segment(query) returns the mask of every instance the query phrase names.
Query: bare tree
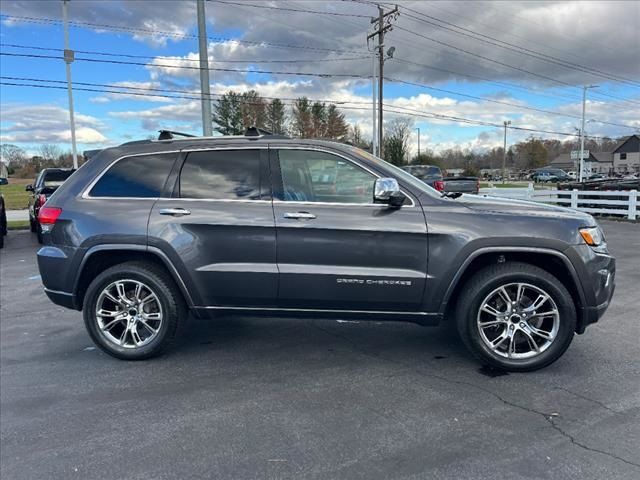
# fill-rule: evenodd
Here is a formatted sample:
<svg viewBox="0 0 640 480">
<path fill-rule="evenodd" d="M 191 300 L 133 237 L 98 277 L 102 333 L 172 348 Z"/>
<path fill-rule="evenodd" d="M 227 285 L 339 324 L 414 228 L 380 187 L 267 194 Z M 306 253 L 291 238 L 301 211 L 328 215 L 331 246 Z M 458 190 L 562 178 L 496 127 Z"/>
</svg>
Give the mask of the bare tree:
<svg viewBox="0 0 640 480">
<path fill-rule="evenodd" d="M 403 118 L 395 118 L 385 125 L 384 151 L 385 155 L 385 160 L 396 165 L 403 165 L 408 157 L 409 150 L 408 146 L 410 137 L 413 130 L 413 120 L 405 117 Z"/>
</svg>

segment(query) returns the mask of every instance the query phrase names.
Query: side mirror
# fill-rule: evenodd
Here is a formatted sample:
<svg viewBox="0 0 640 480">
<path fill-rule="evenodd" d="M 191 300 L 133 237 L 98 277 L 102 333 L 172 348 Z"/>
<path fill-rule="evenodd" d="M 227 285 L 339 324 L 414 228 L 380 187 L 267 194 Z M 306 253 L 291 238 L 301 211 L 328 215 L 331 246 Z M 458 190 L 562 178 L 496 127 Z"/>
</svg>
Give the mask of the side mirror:
<svg viewBox="0 0 640 480">
<path fill-rule="evenodd" d="M 374 203 L 382 203 L 394 207 L 401 207 L 405 201 L 406 197 L 400 190 L 397 180 L 393 178 L 380 178 L 375 180 L 374 187 Z"/>
<path fill-rule="evenodd" d="M 25 191 L 31 192 L 34 192 L 34 188 L 32 184 L 28 184 L 27 186 L 26 184 Z"/>
</svg>

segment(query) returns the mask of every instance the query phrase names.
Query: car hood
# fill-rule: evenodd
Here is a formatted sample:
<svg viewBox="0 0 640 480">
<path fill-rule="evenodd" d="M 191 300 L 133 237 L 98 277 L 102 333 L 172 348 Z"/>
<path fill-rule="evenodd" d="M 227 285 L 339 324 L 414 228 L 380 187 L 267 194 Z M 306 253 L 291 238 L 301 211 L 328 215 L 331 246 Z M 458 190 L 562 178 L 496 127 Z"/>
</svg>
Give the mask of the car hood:
<svg viewBox="0 0 640 480">
<path fill-rule="evenodd" d="M 577 220 L 582 220 L 590 224 L 595 224 L 592 215 L 572 209 L 558 206 L 545 204 L 538 202 L 505 198 L 486 195 L 469 195 L 465 194 L 453 201 L 458 202 L 473 210 L 484 212 L 544 217 L 563 218 Z"/>
</svg>

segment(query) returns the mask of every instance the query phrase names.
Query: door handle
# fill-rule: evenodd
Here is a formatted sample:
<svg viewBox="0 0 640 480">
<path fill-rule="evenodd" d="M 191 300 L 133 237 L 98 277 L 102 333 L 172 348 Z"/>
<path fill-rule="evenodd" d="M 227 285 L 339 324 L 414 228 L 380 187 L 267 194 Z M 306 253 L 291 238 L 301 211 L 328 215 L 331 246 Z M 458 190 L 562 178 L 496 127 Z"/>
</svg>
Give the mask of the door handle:
<svg viewBox="0 0 640 480">
<path fill-rule="evenodd" d="M 306 212 L 290 212 L 284 214 L 284 218 L 291 219 L 304 220 L 308 220 L 315 219 L 316 215 Z"/>
<path fill-rule="evenodd" d="M 192 213 L 188 210 L 183 208 L 164 208 L 159 210 L 160 215 L 178 216 L 189 215 Z"/>
</svg>

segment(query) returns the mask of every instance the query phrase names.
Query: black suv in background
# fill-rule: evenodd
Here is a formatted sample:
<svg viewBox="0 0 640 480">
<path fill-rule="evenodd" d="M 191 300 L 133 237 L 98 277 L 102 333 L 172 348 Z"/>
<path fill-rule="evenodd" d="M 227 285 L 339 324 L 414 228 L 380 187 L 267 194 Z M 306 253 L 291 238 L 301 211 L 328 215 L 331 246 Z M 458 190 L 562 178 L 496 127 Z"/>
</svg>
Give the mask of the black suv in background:
<svg viewBox="0 0 640 480">
<path fill-rule="evenodd" d="M 614 292 L 615 260 L 609 255 L 603 234 L 590 214 L 536 203 L 470 196 L 447 198 L 413 176 L 358 148 L 336 143 L 264 135 L 134 142 L 101 151 L 56 191 L 38 213 L 45 245 L 38 251 L 38 263 L 46 293 L 57 304 L 83 311 L 85 326 L 98 347 L 121 359 L 141 359 L 156 355 L 170 345 L 189 310 L 196 317 L 213 317 L 217 312 L 409 321 L 425 325 L 454 322 L 465 344 L 481 361 L 506 370 L 523 371 L 544 367 L 563 355 L 575 335 L 602 316 Z"/>
<path fill-rule="evenodd" d="M 42 243 L 42 233 L 40 224 L 38 220 L 38 214 L 40 209 L 55 190 L 65 182 L 71 175 L 74 171 L 73 169 L 53 168 L 46 168 L 41 171 L 36 178 L 33 184 L 26 185 L 25 190 L 30 192 L 28 206 L 30 227 L 31 231 L 36 233 L 38 238 L 39 243 Z"/>
</svg>

